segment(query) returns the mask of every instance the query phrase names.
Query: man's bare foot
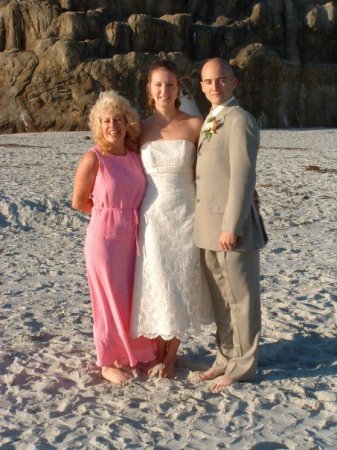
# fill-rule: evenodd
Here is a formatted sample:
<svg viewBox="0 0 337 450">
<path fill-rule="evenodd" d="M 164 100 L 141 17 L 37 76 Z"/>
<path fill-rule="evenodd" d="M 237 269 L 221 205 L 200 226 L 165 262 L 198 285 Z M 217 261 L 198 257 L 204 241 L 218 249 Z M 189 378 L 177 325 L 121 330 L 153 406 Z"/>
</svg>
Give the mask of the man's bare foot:
<svg viewBox="0 0 337 450">
<path fill-rule="evenodd" d="M 123 384 L 125 383 L 132 378 L 132 375 L 128 373 L 124 370 L 120 368 L 112 367 L 103 367 L 102 370 L 102 377 L 114 384 Z"/>
<path fill-rule="evenodd" d="M 223 375 L 219 377 L 218 377 L 217 381 L 210 387 L 210 390 L 213 392 L 219 392 L 225 389 L 235 382 L 236 381 L 231 378 L 227 376 Z"/>
<path fill-rule="evenodd" d="M 223 375 L 224 371 L 222 370 L 216 369 L 212 367 L 208 370 L 204 372 L 202 372 L 197 376 L 197 380 L 199 381 L 203 381 L 212 380 L 220 376 L 221 375 Z"/>
</svg>

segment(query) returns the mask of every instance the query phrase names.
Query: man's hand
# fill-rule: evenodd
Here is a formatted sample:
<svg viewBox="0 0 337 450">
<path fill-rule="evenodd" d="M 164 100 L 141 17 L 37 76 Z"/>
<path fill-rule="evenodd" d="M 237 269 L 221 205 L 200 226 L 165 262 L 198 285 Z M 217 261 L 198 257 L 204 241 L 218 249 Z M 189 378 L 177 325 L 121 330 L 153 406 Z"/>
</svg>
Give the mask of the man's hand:
<svg viewBox="0 0 337 450">
<path fill-rule="evenodd" d="M 225 251 L 229 251 L 234 250 L 237 245 L 238 237 L 239 236 L 230 233 L 226 231 L 222 231 L 220 235 L 219 241 L 221 248 Z"/>
</svg>

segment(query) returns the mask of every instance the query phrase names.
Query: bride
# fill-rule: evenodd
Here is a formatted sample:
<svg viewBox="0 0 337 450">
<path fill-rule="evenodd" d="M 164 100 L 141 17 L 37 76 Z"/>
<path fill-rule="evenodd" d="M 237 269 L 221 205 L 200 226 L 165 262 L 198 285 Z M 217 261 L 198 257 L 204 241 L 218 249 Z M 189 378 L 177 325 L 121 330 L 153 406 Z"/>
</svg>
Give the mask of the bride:
<svg viewBox="0 0 337 450">
<path fill-rule="evenodd" d="M 192 242 L 195 201 L 194 169 L 196 158 L 196 147 L 202 123 L 201 117 L 189 115 L 179 109 L 179 93 L 180 87 L 178 71 L 174 63 L 166 60 L 158 60 L 149 68 L 147 89 L 149 107 L 152 114 L 141 123 L 141 157 L 147 180 L 147 189 L 141 206 L 138 243 L 139 255 L 136 260 L 133 302 L 131 320 L 131 333 L 133 337 L 145 336 L 156 340 L 157 346 L 156 360 L 148 370 L 148 375 L 173 379 L 176 356 L 181 340 L 188 333 L 199 332 L 202 321 L 209 323 L 207 311 L 208 296 L 202 292 L 207 288 L 201 278 L 199 251 Z"/>
</svg>

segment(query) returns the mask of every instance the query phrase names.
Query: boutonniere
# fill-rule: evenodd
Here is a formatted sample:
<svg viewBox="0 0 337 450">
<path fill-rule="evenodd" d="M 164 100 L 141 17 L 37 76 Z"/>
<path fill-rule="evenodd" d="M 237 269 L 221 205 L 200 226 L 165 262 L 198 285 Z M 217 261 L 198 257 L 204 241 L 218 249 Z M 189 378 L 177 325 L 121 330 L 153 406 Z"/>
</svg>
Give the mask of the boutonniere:
<svg viewBox="0 0 337 450">
<path fill-rule="evenodd" d="M 206 122 L 206 125 L 203 130 L 203 133 L 208 142 L 211 138 L 213 134 L 215 134 L 217 129 L 218 129 L 220 122 L 220 120 L 218 120 L 214 117 L 209 117 Z"/>
</svg>

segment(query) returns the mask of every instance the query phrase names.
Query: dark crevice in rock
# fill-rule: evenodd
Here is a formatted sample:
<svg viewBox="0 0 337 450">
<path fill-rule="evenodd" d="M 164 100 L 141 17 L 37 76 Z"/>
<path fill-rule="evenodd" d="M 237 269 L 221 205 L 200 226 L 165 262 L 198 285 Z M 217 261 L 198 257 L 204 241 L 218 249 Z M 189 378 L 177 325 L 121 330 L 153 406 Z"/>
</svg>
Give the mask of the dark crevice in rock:
<svg viewBox="0 0 337 450">
<path fill-rule="evenodd" d="M 145 79 L 147 66 L 159 55 L 174 60 L 183 76 L 190 76 L 189 87 L 204 114 L 209 107 L 199 90 L 199 80 L 195 74 L 207 58 L 221 56 L 231 61 L 240 80 L 236 95 L 243 106 L 253 113 L 262 127 L 290 127 L 337 126 L 337 7 L 335 1 L 313 0 L 185 0 L 84 0 L 80 2 L 76 0 L 0 0 L 0 63 L 1 67 L 0 100 L 0 132 L 59 130 L 87 130 L 87 114 L 100 91 L 113 88 L 119 90 L 144 114 L 145 108 Z"/>
</svg>

